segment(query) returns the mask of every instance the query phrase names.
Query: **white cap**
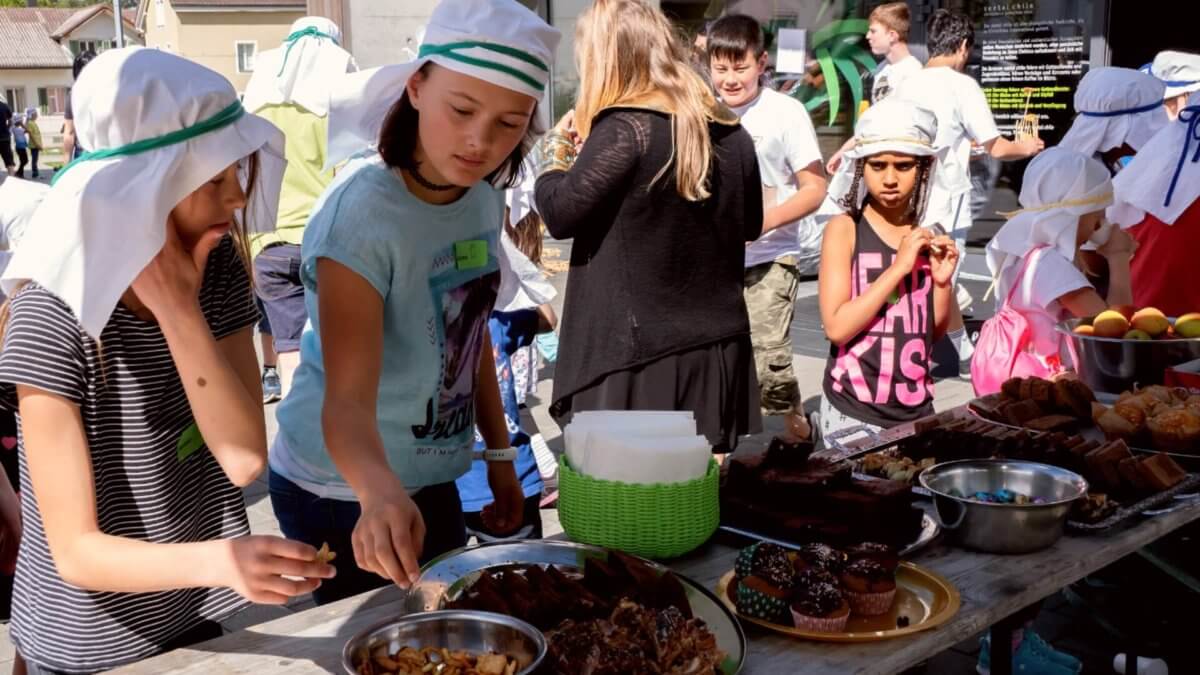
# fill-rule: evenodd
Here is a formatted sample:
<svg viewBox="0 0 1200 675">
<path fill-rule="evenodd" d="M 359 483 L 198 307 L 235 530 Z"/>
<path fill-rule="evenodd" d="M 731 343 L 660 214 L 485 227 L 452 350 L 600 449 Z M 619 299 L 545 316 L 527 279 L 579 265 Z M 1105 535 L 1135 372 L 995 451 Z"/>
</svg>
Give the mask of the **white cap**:
<svg viewBox="0 0 1200 675">
<path fill-rule="evenodd" d="M 1142 71 L 1152 75 L 1162 81 L 1165 86 L 1164 98 L 1168 99 L 1200 91 L 1200 54 L 1168 50 L 1158 53 L 1153 62 L 1142 67 Z"/>
<path fill-rule="evenodd" d="M 125 289 L 165 245 L 168 214 L 180 201 L 237 161 L 257 152 L 259 181 L 245 210 L 247 224 L 256 231 L 274 230 L 281 181 L 286 165 L 283 134 L 266 120 L 243 112 L 235 90 L 223 76 L 192 61 L 155 49 L 133 47 L 104 51 L 83 71 L 72 92 L 76 131 L 82 146 L 93 150 L 58 173 L 2 280 L 7 294 L 23 281 L 33 280 L 66 302 L 89 335 L 98 338 Z M 135 152 L 136 144 L 154 147 Z"/>
<path fill-rule="evenodd" d="M 1169 120 L 1163 101 L 1164 85 L 1154 77 L 1134 69 L 1111 67 L 1100 67 L 1091 69 L 1081 80 L 1074 95 L 1074 105 L 1078 114 L 1071 126 L 1058 145 L 1090 156 L 1127 144 L 1139 151 Z"/>
<path fill-rule="evenodd" d="M 1179 218 L 1200 196 L 1200 91 L 1192 94 L 1178 119 L 1160 131 L 1114 180 L 1117 201 L 1108 211 L 1108 217 L 1113 223 L 1122 227 L 1131 227 L 1139 223 L 1149 212 L 1164 224 L 1173 225 Z"/>
<path fill-rule="evenodd" d="M 323 17 L 303 17 L 292 24 L 290 33 L 281 46 L 260 53 L 256 59 L 255 70 L 245 90 L 243 104 L 249 112 L 256 112 L 266 105 L 294 103 L 319 117 L 324 117 L 328 113 L 331 82 L 357 69 L 352 56 L 340 46 L 342 32 L 333 21 Z"/>
<path fill-rule="evenodd" d="M 382 123 L 388 111 L 401 96 L 410 77 L 428 62 L 528 95 L 541 101 L 551 74 L 552 59 L 562 34 L 532 11 L 513 0 L 443 0 L 436 6 L 424 32 L 417 57 L 408 62 L 371 69 L 340 78 L 333 87 L 329 124 L 328 165 L 333 165 L 376 144 Z"/>
</svg>

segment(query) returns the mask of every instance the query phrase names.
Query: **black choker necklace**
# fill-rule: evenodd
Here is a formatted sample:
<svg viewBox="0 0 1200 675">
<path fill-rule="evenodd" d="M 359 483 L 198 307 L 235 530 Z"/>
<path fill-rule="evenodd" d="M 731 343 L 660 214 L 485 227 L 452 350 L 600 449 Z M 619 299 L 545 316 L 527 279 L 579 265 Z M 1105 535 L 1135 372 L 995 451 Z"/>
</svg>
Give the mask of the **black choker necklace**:
<svg viewBox="0 0 1200 675">
<path fill-rule="evenodd" d="M 423 177 L 416 166 L 407 169 L 410 176 L 420 185 L 428 190 L 440 192 L 451 190 L 460 187 L 454 184 L 440 185 L 432 182 Z"/>
</svg>

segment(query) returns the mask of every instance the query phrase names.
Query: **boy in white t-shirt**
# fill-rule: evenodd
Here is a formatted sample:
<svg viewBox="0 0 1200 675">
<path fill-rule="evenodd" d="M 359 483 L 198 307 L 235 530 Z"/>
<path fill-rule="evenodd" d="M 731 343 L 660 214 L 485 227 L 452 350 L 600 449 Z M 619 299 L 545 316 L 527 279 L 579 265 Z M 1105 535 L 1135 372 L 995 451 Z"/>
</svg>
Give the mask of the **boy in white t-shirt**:
<svg viewBox="0 0 1200 675">
<path fill-rule="evenodd" d="M 970 201 L 971 185 L 969 166 L 972 145 L 978 145 L 997 160 L 1015 160 L 1030 157 L 1044 149 L 1044 143 L 1037 137 L 1014 142 L 1001 136 L 980 85 L 964 72 L 975 39 L 971 21 L 964 15 L 939 9 L 931 17 L 927 29 L 928 62 L 923 70 L 908 77 L 894 95 L 929 106 L 938 118 L 936 147 L 949 147 L 947 157 L 938 163 L 925 223 L 938 223 L 954 239 L 962 261 L 965 256 L 965 241 L 972 224 Z M 973 348 L 964 328 L 962 316 L 955 305 L 947 333 L 954 344 L 960 358 L 960 373 L 969 375 Z"/>
<path fill-rule="evenodd" d="M 866 38 L 874 56 L 883 58 L 872 74 L 871 105 L 875 105 L 897 89 L 903 81 L 923 68 L 921 62 L 911 54 L 907 44 L 911 20 L 907 2 L 890 2 L 878 6 L 869 14 L 869 25 Z M 855 140 L 851 137 L 831 158 L 826 166 L 830 174 L 835 173 L 840 165 L 843 154 L 853 146 Z"/>
<path fill-rule="evenodd" d="M 750 320 L 763 414 L 785 416 L 784 443 L 795 443 L 808 437 L 810 431 L 804 417 L 798 383 L 793 369 L 790 331 L 799 279 L 798 265 L 800 224 L 818 209 L 825 196 L 827 184 L 814 128 L 802 103 L 759 84 L 768 60 L 762 28 L 756 20 L 744 15 L 730 15 L 719 20 L 710 27 L 707 39 L 707 52 L 712 82 L 720 98 L 740 117 L 742 125 L 754 139 L 763 184 L 764 220 L 761 237 L 746 247 L 745 297 Z"/>
</svg>

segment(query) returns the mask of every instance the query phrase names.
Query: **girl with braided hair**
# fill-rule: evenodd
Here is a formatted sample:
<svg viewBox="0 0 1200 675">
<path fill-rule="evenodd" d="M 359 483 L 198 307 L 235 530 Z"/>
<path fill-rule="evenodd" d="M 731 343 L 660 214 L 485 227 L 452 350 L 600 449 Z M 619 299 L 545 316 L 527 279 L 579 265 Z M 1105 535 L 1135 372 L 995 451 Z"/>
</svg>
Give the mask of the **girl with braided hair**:
<svg viewBox="0 0 1200 675">
<path fill-rule="evenodd" d="M 909 101 L 888 99 L 869 109 L 859 122 L 852 144 L 830 188 L 830 198 L 847 213 L 831 219 L 823 237 L 819 285 L 821 318 L 831 345 L 826 371 L 820 421 L 822 437 L 859 425 L 878 430 L 932 414 L 933 389 L 929 370 L 933 345 L 945 332 L 954 298 L 952 278 L 959 252 L 945 232 L 919 227 L 928 203 L 935 163 L 942 152 L 933 147 L 937 125 L 935 113 Z"/>
</svg>

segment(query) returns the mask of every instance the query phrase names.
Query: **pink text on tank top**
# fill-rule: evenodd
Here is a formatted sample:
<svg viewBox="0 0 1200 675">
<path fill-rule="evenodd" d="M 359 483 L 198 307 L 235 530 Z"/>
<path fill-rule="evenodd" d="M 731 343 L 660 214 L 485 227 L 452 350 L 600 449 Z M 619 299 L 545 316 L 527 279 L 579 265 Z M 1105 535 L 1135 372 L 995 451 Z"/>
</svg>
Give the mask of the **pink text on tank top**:
<svg viewBox="0 0 1200 675">
<path fill-rule="evenodd" d="M 908 278 L 897 291 L 899 296 L 896 302 L 886 304 L 883 312 L 863 331 L 848 343 L 840 347 L 832 373 L 834 391 L 843 392 L 842 377 L 846 376 L 857 399 L 862 403 L 882 405 L 887 403 L 893 387 L 899 404 L 913 407 L 922 406 L 933 393 L 928 373 L 928 335 L 925 328 L 929 319 L 932 278 L 928 258 L 921 257 Z M 852 265 L 852 299 L 859 296 L 869 285 L 870 272 L 884 269 L 891 264 L 890 258 L 885 265 L 883 253 L 875 252 L 859 252 Z M 878 344 L 880 349 L 878 375 L 873 394 L 860 362 Z M 899 371 L 906 381 L 892 382 L 896 369 L 897 342 L 899 345 Z"/>
</svg>

